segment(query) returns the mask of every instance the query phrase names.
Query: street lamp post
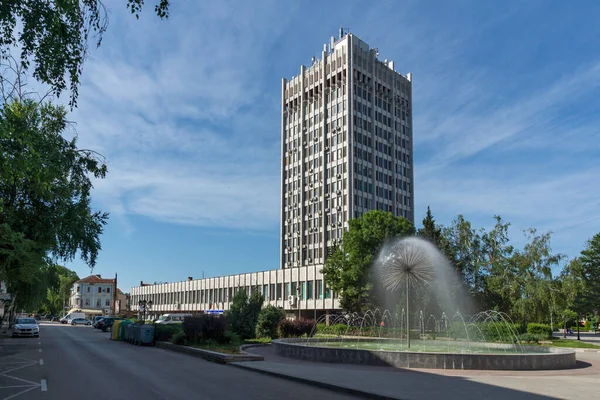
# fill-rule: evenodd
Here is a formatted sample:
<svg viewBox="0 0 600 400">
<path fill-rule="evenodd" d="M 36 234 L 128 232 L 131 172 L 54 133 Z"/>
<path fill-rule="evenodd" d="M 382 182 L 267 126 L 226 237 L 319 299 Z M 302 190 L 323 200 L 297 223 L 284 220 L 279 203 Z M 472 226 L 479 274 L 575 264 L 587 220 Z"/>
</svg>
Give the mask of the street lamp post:
<svg viewBox="0 0 600 400">
<path fill-rule="evenodd" d="M 152 300 L 147 301 L 145 300 L 140 300 L 139 303 L 139 309 L 143 314 L 143 320 L 145 320 L 147 311 L 150 311 L 153 305 L 153 304 Z"/>
</svg>

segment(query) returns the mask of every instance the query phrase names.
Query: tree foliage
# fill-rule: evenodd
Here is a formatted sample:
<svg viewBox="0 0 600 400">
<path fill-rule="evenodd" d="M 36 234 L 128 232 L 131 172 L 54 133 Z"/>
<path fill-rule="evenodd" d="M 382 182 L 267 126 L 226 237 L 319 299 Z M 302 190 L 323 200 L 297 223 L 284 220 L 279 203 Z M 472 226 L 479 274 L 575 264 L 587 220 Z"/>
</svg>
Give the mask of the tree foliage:
<svg viewBox="0 0 600 400">
<path fill-rule="evenodd" d="M 373 286 L 373 272 L 371 267 L 384 243 L 393 238 L 415 234 L 414 226 L 406 219 L 401 217 L 395 217 L 389 212 L 375 210 L 365 213 L 361 217 L 349 220 L 349 229 L 344 233 L 341 246 L 336 247 L 332 255 L 327 258 L 323 270 L 325 283 L 333 290 L 340 294 L 340 302 L 343 309 L 351 312 L 364 310 L 379 304 L 380 300 L 377 296 Z"/>
<path fill-rule="evenodd" d="M 239 290 L 233 297 L 230 309 L 225 313 L 230 326 L 231 331 L 244 339 L 250 338 L 254 338 L 258 317 L 264 301 L 264 297 L 258 290 L 254 290 L 250 297 L 246 294 L 245 290 Z"/>
<path fill-rule="evenodd" d="M 88 53 L 88 44 L 92 37 L 97 47 L 101 44 L 103 35 L 108 27 L 108 11 L 101 0 L 2 0 L 0 7 L 0 57 L 4 57 L 16 50 L 20 51 L 20 62 L 23 70 L 28 71 L 39 81 L 49 85 L 57 96 L 67 89 L 70 91 L 70 107 L 76 107 L 79 84 L 84 62 Z M 169 0 L 157 0 L 154 11 L 160 19 L 168 18 Z M 126 6 L 137 18 L 144 5 L 144 0 L 127 0 Z"/>
<path fill-rule="evenodd" d="M 0 224 L 0 279 L 6 282 L 8 291 L 13 296 L 12 307 L 29 308 L 48 299 L 46 280 L 53 260 L 72 260 L 78 253 L 88 265 L 94 266 L 100 249 L 100 238 L 109 215 L 91 208 L 92 177 L 102 179 L 108 170 L 99 156 L 94 151 L 78 149 L 75 140 L 67 140 L 61 135 L 67 127 L 66 109 L 47 103 L 40 104 L 30 99 L 15 99 L 0 106 Z M 71 283 L 72 276 L 60 286 L 60 282 L 55 279 L 51 282 L 52 291 L 63 293 Z M 59 301 L 51 294 L 53 309 Z"/>
<path fill-rule="evenodd" d="M 256 327 L 256 337 L 275 338 L 277 337 L 279 324 L 285 317 L 285 312 L 282 308 L 271 305 L 266 305 L 260 312 L 258 316 Z"/>
</svg>

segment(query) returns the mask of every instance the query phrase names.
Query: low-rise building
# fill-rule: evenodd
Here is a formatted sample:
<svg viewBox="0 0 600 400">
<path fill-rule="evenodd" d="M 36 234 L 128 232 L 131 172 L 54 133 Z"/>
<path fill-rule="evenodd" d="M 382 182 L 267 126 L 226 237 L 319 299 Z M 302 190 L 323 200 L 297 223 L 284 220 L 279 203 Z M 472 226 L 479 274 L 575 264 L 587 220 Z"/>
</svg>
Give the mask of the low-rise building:
<svg viewBox="0 0 600 400">
<path fill-rule="evenodd" d="M 273 270 L 202 279 L 189 278 L 185 281 L 171 283 L 151 284 L 142 284 L 131 289 L 131 311 L 140 311 L 139 301 L 152 301 L 152 307 L 146 311 L 146 315 L 154 318 L 166 313 L 201 312 L 209 310 L 228 310 L 234 294 L 243 289 L 249 296 L 255 291 L 260 291 L 265 299 L 265 303 L 283 308 L 290 318 L 305 318 L 316 319 L 324 315 L 341 311 L 337 294 L 326 287 L 320 269 L 315 266 L 304 266 L 295 268 Z"/>
<path fill-rule="evenodd" d="M 99 315 L 109 315 L 114 314 L 116 286 L 116 279 L 110 279 L 102 278 L 101 275 L 91 275 L 75 282 L 71 290 L 70 303 L 71 312 L 84 312 L 88 318 Z"/>
</svg>

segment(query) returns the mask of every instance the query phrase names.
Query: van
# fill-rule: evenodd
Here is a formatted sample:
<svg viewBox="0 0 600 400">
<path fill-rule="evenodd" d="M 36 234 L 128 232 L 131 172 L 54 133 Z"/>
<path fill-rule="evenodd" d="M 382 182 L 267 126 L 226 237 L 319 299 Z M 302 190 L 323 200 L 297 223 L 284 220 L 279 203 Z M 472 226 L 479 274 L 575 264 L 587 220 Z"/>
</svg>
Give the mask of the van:
<svg viewBox="0 0 600 400">
<path fill-rule="evenodd" d="M 159 317 L 160 318 L 153 323 L 158 324 L 167 324 L 182 323 L 185 317 L 190 317 L 193 315 L 189 314 L 164 314 Z"/>
<path fill-rule="evenodd" d="M 76 318 L 80 318 L 85 319 L 85 313 L 81 312 L 75 312 L 68 314 L 59 321 L 63 324 L 71 323 L 70 322 L 71 320 Z"/>
</svg>

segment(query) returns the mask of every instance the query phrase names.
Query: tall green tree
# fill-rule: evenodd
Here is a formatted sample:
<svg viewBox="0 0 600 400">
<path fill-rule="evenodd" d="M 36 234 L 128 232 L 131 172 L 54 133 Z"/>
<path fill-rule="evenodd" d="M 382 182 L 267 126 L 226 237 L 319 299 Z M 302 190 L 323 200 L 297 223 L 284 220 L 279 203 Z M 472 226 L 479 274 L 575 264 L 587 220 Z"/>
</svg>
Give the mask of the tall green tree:
<svg viewBox="0 0 600 400">
<path fill-rule="evenodd" d="M 406 219 L 401 217 L 394 217 L 392 213 L 375 210 L 365 213 L 361 217 L 349 220 L 349 228 L 343 235 L 341 246 L 337 246 L 332 253 L 326 260 L 323 271 L 325 283 L 334 291 L 340 294 L 340 303 L 342 308 L 349 312 L 360 312 L 372 307 L 381 305 L 373 285 L 374 277 L 372 266 L 383 245 L 390 239 L 415 234 L 414 226 Z"/>
<path fill-rule="evenodd" d="M 54 94 L 58 96 L 67 89 L 70 91 L 70 107 L 76 107 L 79 84 L 84 62 L 88 53 L 88 44 L 92 37 L 97 47 L 101 45 L 103 35 L 108 27 L 108 11 L 101 0 L 3 0 L 0 4 L 0 58 L 5 57 L 13 51 L 20 51 L 20 63 L 24 71 L 30 71 L 37 80 L 50 86 Z M 170 0 L 157 0 L 154 10 L 158 17 L 162 19 L 168 18 Z M 137 18 L 144 5 L 144 0 L 129 0 L 122 2 Z"/>
<path fill-rule="evenodd" d="M 417 235 L 418 235 L 429 240 L 433 243 L 440 247 L 443 236 L 442 231 L 442 227 L 437 225 L 431 211 L 430 207 L 428 205 L 426 215 L 423 220 L 422 223 L 423 226 L 417 231 Z"/>
<path fill-rule="evenodd" d="M 0 106 L 0 229 L 0 279 L 7 282 L 8 290 L 13 296 L 13 307 L 22 307 L 25 300 L 32 296 L 32 283 L 44 280 L 44 274 L 50 260 L 72 260 L 78 253 L 89 266 L 94 266 L 101 247 L 100 238 L 109 215 L 91 208 L 92 178 L 103 179 L 108 169 L 101 159 L 94 151 L 78 149 L 75 140 L 67 140 L 62 135 L 67 126 L 66 109 L 47 103 L 40 104 L 30 99 L 16 99 Z M 47 296 L 45 287 L 42 291 L 42 297 Z"/>
<path fill-rule="evenodd" d="M 588 240 L 586 246 L 581 252 L 579 259 L 580 260 L 582 273 L 585 284 L 585 292 L 582 294 L 584 298 L 583 302 L 587 305 L 589 313 L 595 310 L 600 310 L 600 232 Z"/>
<path fill-rule="evenodd" d="M 261 310 L 264 300 L 263 294 L 258 290 L 254 290 L 250 297 L 247 295 L 245 290 L 240 290 L 235 293 L 232 299 L 232 303 L 229 309 L 226 313 L 226 316 L 232 332 L 245 339 L 254 337 L 259 314 Z"/>
</svg>

